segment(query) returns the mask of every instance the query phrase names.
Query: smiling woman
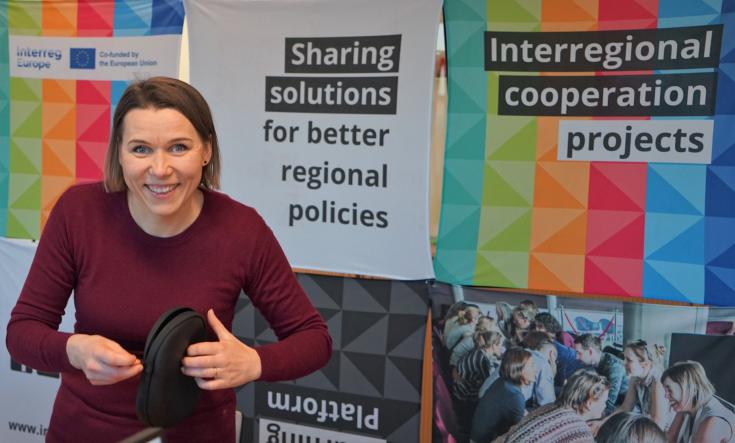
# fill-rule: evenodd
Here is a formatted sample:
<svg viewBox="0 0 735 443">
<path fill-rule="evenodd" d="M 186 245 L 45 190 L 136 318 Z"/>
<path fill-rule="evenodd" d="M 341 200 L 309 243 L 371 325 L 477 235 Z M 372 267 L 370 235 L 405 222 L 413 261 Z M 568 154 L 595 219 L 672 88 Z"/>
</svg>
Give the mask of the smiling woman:
<svg viewBox="0 0 735 443">
<path fill-rule="evenodd" d="M 7 345 L 13 359 L 38 370 L 62 373 L 47 438 L 47 442 L 119 441 L 144 427 L 136 418 L 136 394 L 142 368 L 141 358 L 148 333 L 160 314 L 178 306 L 187 306 L 207 316 L 210 341 L 190 345 L 181 361 L 182 373 L 192 377 L 203 391 L 192 415 L 166 431 L 166 442 L 213 441 L 234 441 L 235 388 L 256 380 L 272 381 L 299 378 L 323 366 L 331 356 L 331 341 L 325 324 L 299 285 L 274 235 L 256 211 L 218 192 L 220 163 L 219 148 L 209 106 L 199 93 L 188 84 L 174 79 L 158 77 L 130 84 L 116 106 L 103 182 L 74 186 L 64 193 L 51 213 L 23 289 L 8 324 Z M 251 348 L 230 333 L 236 304 L 243 290 L 272 327 L 280 342 Z M 57 330 L 69 297 L 73 291 L 76 310 L 75 334 L 62 333 Z"/>
</svg>

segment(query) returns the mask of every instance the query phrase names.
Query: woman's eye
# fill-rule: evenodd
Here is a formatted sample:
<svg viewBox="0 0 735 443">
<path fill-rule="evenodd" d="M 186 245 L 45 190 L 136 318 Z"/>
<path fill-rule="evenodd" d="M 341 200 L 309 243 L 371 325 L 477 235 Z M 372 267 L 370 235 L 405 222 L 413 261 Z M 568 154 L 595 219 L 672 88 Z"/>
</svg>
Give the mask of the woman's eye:
<svg viewBox="0 0 735 443">
<path fill-rule="evenodd" d="M 142 154 L 147 153 L 151 150 L 147 146 L 139 145 L 132 148 L 132 152 L 138 154 Z"/>
<path fill-rule="evenodd" d="M 182 144 L 175 144 L 170 147 L 170 150 L 173 152 L 184 152 L 188 150 L 188 148 L 186 145 Z"/>
</svg>

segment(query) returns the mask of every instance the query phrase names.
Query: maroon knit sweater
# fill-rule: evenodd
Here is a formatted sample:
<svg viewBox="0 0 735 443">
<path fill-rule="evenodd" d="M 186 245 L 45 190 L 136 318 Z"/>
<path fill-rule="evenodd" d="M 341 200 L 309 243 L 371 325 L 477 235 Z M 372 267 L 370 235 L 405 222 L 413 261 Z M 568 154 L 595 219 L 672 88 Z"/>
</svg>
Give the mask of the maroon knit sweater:
<svg viewBox="0 0 735 443">
<path fill-rule="evenodd" d="M 74 186 L 66 191 L 52 211 L 18 302 L 12 312 L 7 331 L 7 347 L 14 359 L 38 370 L 62 372 L 61 383 L 54 406 L 47 442 L 116 442 L 143 428 L 136 418 L 135 401 L 139 377 L 106 386 L 92 386 L 81 372 L 70 365 L 66 352 L 66 341 L 71 334 L 57 332 L 69 296 L 73 290 L 76 313 L 75 333 L 102 335 L 119 343 L 130 352 L 141 357 L 148 331 L 162 313 L 175 306 L 189 306 L 204 315 L 212 307 L 220 320 L 231 330 L 235 305 L 242 289 L 278 335 L 280 342 L 255 348 L 262 361 L 262 380 L 275 381 L 301 377 L 323 366 L 331 355 L 331 341 L 325 324 L 299 285 L 281 249 L 271 231 L 255 211 L 218 192 L 204 191 L 204 204 L 200 215 L 190 227 L 174 237 L 161 238 L 148 235 L 131 219 L 125 192 L 106 193 L 100 183 Z M 234 441 L 234 390 L 203 391 L 194 414 L 168 432 L 167 441 L 225 442 Z M 216 337 L 210 327 L 210 337 Z"/>
</svg>

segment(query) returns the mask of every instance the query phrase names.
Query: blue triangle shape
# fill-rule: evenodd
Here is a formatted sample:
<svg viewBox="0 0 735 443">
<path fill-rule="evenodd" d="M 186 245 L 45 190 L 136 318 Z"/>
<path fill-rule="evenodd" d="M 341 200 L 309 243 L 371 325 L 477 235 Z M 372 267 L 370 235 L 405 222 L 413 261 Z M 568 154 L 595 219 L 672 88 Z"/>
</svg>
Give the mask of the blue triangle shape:
<svg viewBox="0 0 735 443">
<path fill-rule="evenodd" d="M 482 113 L 474 114 L 463 114 L 453 113 L 448 116 L 447 129 L 447 141 L 445 151 L 445 159 L 451 158 L 483 161 L 485 157 L 485 142 L 486 114 Z M 450 142 L 450 138 L 456 139 Z"/>
<path fill-rule="evenodd" d="M 704 237 L 705 229 L 704 216 L 699 221 L 694 224 L 647 257 L 647 259 L 674 262 L 696 264 L 704 264 Z"/>
<path fill-rule="evenodd" d="M 439 240 L 443 246 L 452 249 L 456 249 L 475 250 L 477 246 L 477 235 L 480 213 L 480 208 L 478 207 L 471 210 L 469 214 L 458 215 L 465 218 L 458 222 L 453 228 L 445 229 L 440 233 Z M 457 214 L 452 214 L 452 217 L 457 217 Z M 443 215 L 447 217 L 446 210 Z"/>
<path fill-rule="evenodd" d="M 643 288 L 642 293 L 643 297 L 664 300 L 688 302 L 690 301 L 665 278 L 645 261 L 644 260 L 643 279 Z"/>
<path fill-rule="evenodd" d="M 707 262 L 707 266 L 713 266 L 727 268 L 731 268 L 735 267 L 735 245 L 729 246 L 729 248 L 712 260 Z"/>
<path fill-rule="evenodd" d="M 735 218 L 711 217 L 706 217 L 705 252 L 705 263 L 709 265 L 711 261 L 715 260 L 727 250 L 735 244 Z M 731 262 L 730 266 L 735 266 L 735 262 Z"/>
<path fill-rule="evenodd" d="M 646 187 L 646 212 L 654 212 L 699 215 L 704 214 L 704 201 L 706 173 L 706 167 L 697 165 L 649 165 Z"/>
<path fill-rule="evenodd" d="M 735 305 L 735 270 L 715 267 L 707 266 L 705 276 L 705 285 L 706 289 L 705 296 L 705 304 L 721 306 L 731 306 Z"/>
<path fill-rule="evenodd" d="M 151 35 L 158 35 L 176 33 L 181 33 L 183 25 L 184 13 L 184 8 L 181 0 L 153 0 L 152 7 L 151 30 Z"/>
<path fill-rule="evenodd" d="M 485 1 L 467 0 L 453 0 L 451 1 L 446 1 L 444 7 L 444 19 L 445 23 L 449 23 L 453 21 L 469 21 L 473 20 L 478 21 L 485 21 Z"/>
<path fill-rule="evenodd" d="M 735 217 L 735 188 L 735 167 L 715 166 L 708 167 L 707 180 L 706 207 L 706 216 Z"/>
<path fill-rule="evenodd" d="M 659 277 L 667 281 L 670 286 L 675 289 L 677 294 L 672 293 L 672 298 L 667 298 L 668 300 L 679 301 L 683 301 L 700 304 L 704 302 L 704 266 L 681 263 L 645 260 L 645 263 L 651 267 Z M 644 287 L 645 285 L 645 273 L 644 275 Z"/>
<path fill-rule="evenodd" d="M 688 0 L 682 1 L 666 2 L 665 6 L 659 9 L 659 18 L 680 17 L 687 17 L 712 14 L 720 14 L 720 10 L 714 8 L 705 1 L 699 0 Z"/>
<path fill-rule="evenodd" d="M 716 115 L 714 119 L 713 147 L 712 160 L 712 165 L 735 165 L 735 116 L 725 115 Z"/>
<path fill-rule="evenodd" d="M 735 114 L 735 100 L 732 98 L 735 97 L 735 63 L 720 63 L 717 89 L 717 99 L 716 114 L 724 114 L 731 115 Z"/>
<path fill-rule="evenodd" d="M 735 0 L 723 0 L 722 9 L 722 14 L 724 15 L 728 13 L 735 13 Z"/>
<path fill-rule="evenodd" d="M 115 30 L 122 29 L 148 29 L 150 25 L 138 15 L 134 9 L 125 1 L 118 1 L 115 3 L 114 20 L 114 24 Z"/>
</svg>

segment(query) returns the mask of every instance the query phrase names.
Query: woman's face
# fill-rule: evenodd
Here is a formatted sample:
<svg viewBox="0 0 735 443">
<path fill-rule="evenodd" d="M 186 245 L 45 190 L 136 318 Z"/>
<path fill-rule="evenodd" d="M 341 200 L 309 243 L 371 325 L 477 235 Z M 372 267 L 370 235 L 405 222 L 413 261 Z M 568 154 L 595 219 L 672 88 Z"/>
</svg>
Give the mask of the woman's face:
<svg viewBox="0 0 735 443">
<path fill-rule="evenodd" d="M 643 361 L 643 363 L 631 348 L 625 348 L 624 352 L 625 364 L 625 368 L 628 375 L 631 376 L 642 378 L 646 377 L 650 371 L 651 365 L 649 361 Z"/>
<path fill-rule="evenodd" d="M 592 398 L 588 400 L 587 405 L 587 411 L 585 414 L 585 419 L 596 419 L 601 418 L 603 414 L 606 407 L 606 403 L 609 395 L 609 390 L 605 390 L 600 397 L 596 399 Z"/>
<path fill-rule="evenodd" d="M 514 313 L 513 316 L 513 320 L 518 328 L 521 329 L 528 329 L 530 326 L 530 320 L 528 319 L 523 315 L 519 313 Z"/>
<path fill-rule="evenodd" d="M 533 358 L 528 358 L 525 363 L 521 375 L 521 380 L 523 385 L 529 385 L 535 382 L 537 373 L 537 369 Z"/>
<path fill-rule="evenodd" d="M 203 165 L 211 159 L 211 146 L 202 140 L 188 119 L 177 110 L 147 108 L 130 110 L 124 118 L 122 139 L 119 152 L 119 157 L 124 179 L 128 189 L 128 200 L 131 213 L 138 224 L 153 226 L 168 226 L 184 228 L 194 221 L 200 210 L 197 200 L 200 196 L 198 189 L 202 177 Z"/>
<path fill-rule="evenodd" d="M 665 397 L 668 401 L 673 410 L 677 412 L 686 411 L 687 409 L 684 404 L 683 394 L 683 390 L 681 386 L 673 381 L 667 377 L 662 382 L 664 389 L 665 393 Z"/>
</svg>

